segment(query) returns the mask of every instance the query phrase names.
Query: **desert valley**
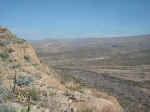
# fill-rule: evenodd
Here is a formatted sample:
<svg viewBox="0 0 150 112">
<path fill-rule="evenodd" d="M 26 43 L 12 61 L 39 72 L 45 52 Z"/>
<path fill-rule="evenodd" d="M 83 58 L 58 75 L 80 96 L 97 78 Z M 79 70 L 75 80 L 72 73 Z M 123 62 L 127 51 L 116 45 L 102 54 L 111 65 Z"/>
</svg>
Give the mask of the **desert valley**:
<svg viewBox="0 0 150 112">
<path fill-rule="evenodd" d="M 0 0 L 0 112 L 150 112 L 150 12 L 150 0 Z"/>
<path fill-rule="evenodd" d="M 80 82 L 82 86 L 90 88 L 96 88 L 97 90 L 107 92 L 107 93 L 116 97 L 127 112 L 148 112 L 150 108 L 150 85 L 149 87 L 150 81 L 150 43 L 150 35 L 140 35 L 138 36 L 121 37 L 103 38 L 69 39 L 44 40 L 36 41 L 31 41 L 40 59 L 56 70 L 58 74 L 62 75 L 62 80 L 65 82 L 71 79 L 67 77 L 70 77 Z"/>
</svg>

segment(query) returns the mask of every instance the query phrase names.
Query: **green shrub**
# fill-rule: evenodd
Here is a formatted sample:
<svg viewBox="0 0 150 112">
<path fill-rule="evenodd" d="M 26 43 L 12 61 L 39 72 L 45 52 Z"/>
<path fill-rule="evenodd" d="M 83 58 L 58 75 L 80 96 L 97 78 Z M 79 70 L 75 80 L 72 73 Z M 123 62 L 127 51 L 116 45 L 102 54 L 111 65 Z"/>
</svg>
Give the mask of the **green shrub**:
<svg viewBox="0 0 150 112">
<path fill-rule="evenodd" d="M 0 42 L 0 46 L 4 46 L 6 45 L 2 42 Z"/>
<path fill-rule="evenodd" d="M 29 97 L 30 95 L 31 99 L 36 101 L 39 100 L 39 92 L 34 86 L 29 92 Z"/>
<path fill-rule="evenodd" d="M 80 85 L 76 84 L 75 86 L 66 87 L 69 89 L 73 91 L 83 92 L 82 87 Z"/>
<path fill-rule="evenodd" d="M 0 46 L 2 46 L 3 47 L 8 45 L 10 43 L 8 42 L 0 42 Z"/>
<path fill-rule="evenodd" d="M 24 108 L 19 108 L 19 110 L 18 108 L 16 112 L 26 112 L 26 109 Z"/>
<path fill-rule="evenodd" d="M 13 69 L 19 68 L 20 66 L 20 64 L 12 64 L 11 67 Z M 13 59 L 12 61 L 14 61 Z M 10 65 L 10 64 L 9 63 L 9 65 Z"/>
<path fill-rule="evenodd" d="M 8 59 L 9 58 L 9 54 L 7 52 L 3 53 L 5 52 L 1 53 L 0 52 L 0 57 L 4 60 Z"/>
<path fill-rule="evenodd" d="M 24 56 L 24 58 L 26 61 L 30 61 L 30 57 L 28 56 Z"/>
</svg>

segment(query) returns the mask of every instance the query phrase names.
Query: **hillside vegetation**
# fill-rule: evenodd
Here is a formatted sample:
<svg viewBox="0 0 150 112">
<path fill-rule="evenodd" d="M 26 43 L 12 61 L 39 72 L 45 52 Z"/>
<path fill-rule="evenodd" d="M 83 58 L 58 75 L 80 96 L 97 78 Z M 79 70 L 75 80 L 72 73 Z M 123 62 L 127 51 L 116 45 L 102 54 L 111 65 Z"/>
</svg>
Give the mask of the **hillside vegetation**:
<svg viewBox="0 0 150 112">
<path fill-rule="evenodd" d="M 59 74 L 58 74 L 37 58 L 36 54 L 31 44 L 24 40 L 17 37 L 13 34 L 6 28 L 0 26 L 0 112 L 57 112 L 123 112 L 122 108 L 118 102 L 115 97 L 109 96 L 107 93 L 99 92 L 93 89 L 82 88 L 79 84 L 77 80 L 75 81 L 73 80 L 66 83 L 62 79 Z M 58 77 L 58 80 L 54 79 Z"/>
</svg>

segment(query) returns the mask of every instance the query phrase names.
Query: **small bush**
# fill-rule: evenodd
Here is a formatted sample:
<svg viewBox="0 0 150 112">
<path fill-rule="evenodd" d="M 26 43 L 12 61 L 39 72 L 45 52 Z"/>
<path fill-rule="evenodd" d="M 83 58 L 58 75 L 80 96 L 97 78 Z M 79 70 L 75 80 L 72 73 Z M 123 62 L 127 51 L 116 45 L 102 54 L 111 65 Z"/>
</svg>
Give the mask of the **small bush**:
<svg viewBox="0 0 150 112">
<path fill-rule="evenodd" d="M 5 104 L 0 104 L 0 112 L 16 112 L 16 109 L 15 108 Z"/>
<path fill-rule="evenodd" d="M 15 112 L 27 112 L 25 108 L 21 108 L 17 109 L 17 111 Z"/>
<path fill-rule="evenodd" d="M 28 56 L 24 56 L 24 58 L 26 61 L 30 61 L 30 57 Z"/>
<path fill-rule="evenodd" d="M 3 47 L 8 45 L 10 43 L 8 42 L 0 42 L 0 46 Z"/>
<path fill-rule="evenodd" d="M 83 92 L 82 88 L 79 84 L 76 84 L 68 86 L 66 85 L 67 88 L 73 91 Z"/>
<path fill-rule="evenodd" d="M 23 39 L 19 39 L 21 40 L 16 40 L 16 43 L 21 44 L 22 44 L 26 41 Z"/>
<path fill-rule="evenodd" d="M 12 65 L 12 68 L 15 69 L 20 67 L 20 64 L 15 64 L 17 65 Z M 13 60 L 12 59 L 12 61 L 13 61 Z"/>
<path fill-rule="evenodd" d="M 17 84 L 15 85 L 22 87 L 31 85 L 33 81 L 33 78 L 30 76 L 20 75 L 16 80 L 16 82 L 13 82 Z"/>
<path fill-rule="evenodd" d="M 29 92 L 29 96 L 31 96 L 31 99 L 36 101 L 39 100 L 39 92 L 34 86 Z"/>
<path fill-rule="evenodd" d="M 8 51 L 8 53 L 11 53 L 15 51 L 11 48 L 9 48 Z"/>
<path fill-rule="evenodd" d="M 4 46 L 6 45 L 2 42 L 0 42 L 0 46 Z"/>
<path fill-rule="evenodd" d="M 9 58 L 9 54 L 6 52 L 4 53 L 0 53 L 0 57 L 4 60 L 8 59 Z"/>
</svg>

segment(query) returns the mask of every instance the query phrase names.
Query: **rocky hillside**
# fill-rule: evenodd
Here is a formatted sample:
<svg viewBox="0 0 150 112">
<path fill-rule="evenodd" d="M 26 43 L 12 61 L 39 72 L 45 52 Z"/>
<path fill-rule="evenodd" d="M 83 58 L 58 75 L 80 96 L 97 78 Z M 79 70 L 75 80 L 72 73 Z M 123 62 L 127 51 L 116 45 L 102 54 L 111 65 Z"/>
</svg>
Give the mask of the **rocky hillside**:
<svg viewBox="0 0 150 112">
<path fill-rule="evenodd" d="M 35 52 L 30 43 L 29 43 L 22 39 L 18 38 L 14 35 L 7 29 L 3 27 L 0 27 L 0 112 L 6 112 L 18 111 L 22 111 L 27 110 L 27 107 L 30 107 L 30 112 L 123 112 L 122 108 L 114 97 L 110 96 L 105 93 L 98 92 L 95 90 L 90 90 L 85 88 L 81 88 L 80 85 L 73 83 L 63 84 L 59 81 L 55 79 L 56 73 L 45 65 L 46 64 L 41 63 L 37 57 Z"/>
</svg>

